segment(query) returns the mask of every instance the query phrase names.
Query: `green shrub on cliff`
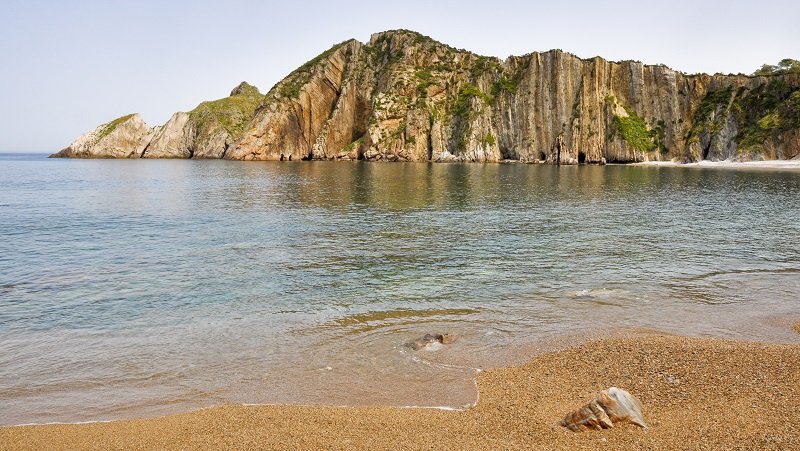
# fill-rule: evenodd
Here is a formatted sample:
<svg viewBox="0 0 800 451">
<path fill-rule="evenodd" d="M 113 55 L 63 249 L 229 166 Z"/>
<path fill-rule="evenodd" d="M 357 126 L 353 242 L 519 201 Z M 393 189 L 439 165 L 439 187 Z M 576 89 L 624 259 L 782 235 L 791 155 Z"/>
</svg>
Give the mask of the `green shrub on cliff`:
<svg viewBox="0 0 800 451">
<path fill-rule="evenodd" d="M 278 92 L 281 96 L 291 98 L 296 98 L 299 94 L 303 86 L 310 80 L 313 70 L 320 62 L 329 57 L 342 46 L 352 40 L 347 40 L 333 46 L 305 63 L 301 66 L 290 73 L 278 86 Z"/>
<path fill-rule="evenodd" d="M 617 131 L 619 132 L 623 139 L 635 149 L 644 152 L 655 150 L 656 145 L 653 141 L 654 132 L 649 130 L 644 119 L 640 117 L 630 110 L 628 117 L 616 116 L 614 118 Z"/>
<path fill-rule="evenodd" d="M 240 135 L 264 97 L 255 87 L 239 94 L 216 100 L 203 102 L 193 110 L 189 112 L 190 119 L 197 124 L 198 129 L 204 129 L 218 123 L 232 138 Z"/>
<path fill-rule="evenodd" d="M 104 138 L 114 131 L 118 126 L 131 118 L 134 114 L 129 114 L 118 118 L 104 125 L 102 129 L 99 132 L 96 139 L 98 141 Z"/>
<path fill-rule="evenodd" d="M 471 83 L 464 83 L 460 88 L 454 106 L 453 112 L 456 117 L 464 119 L 470 117 L 471 107 L 470 103 L 472 98 L 479 98 L 487 105 L 491 104 L 492 97 L 482 91 L 475 85 Z"/>
<path fill-rule="evenodd" d="M 771 65 L 765 64 L 759 69 L 751 75 L 758 76 L 779 75 L 793 73 L 800 73 L 800 61 L 788 58 L 782 60 L 776 65 Z"/>
<path fill-rule="evenodd" d="M 517 89 L 517 81 L 510 79 L 503 75 L 492 85 L 491 92 L 492 97 L 496 97 L 501 94 L 506 93 L 515 93 Z"/>
<path fill-rule="evenodd" d="M 705 131 L 713 135 L 717 133 L 721 130 L 727 115 L 725 113 L 733 95 L 733 88 L 729 87 L 724 89 L 708 92 L 701 102 L 695 114 L 692 128 L 690 129 L 689 136 L 690 140 L 696 140 L 699 135 Z M 715 114 L 720 107 L 722 107 L 722 114 Z"/>
<path fill-rule="evenodd" d="M 765 142 L 773 138 L 778 134 L 793 129 L 800 128 L 800 89 L 793 89 L 782 79 L 775 79 L 748 92 L 744 93 L 738 98 L 734 100 L 734 112 L 739 132 L 736 138 L 738 146 L 742 149 L 751 149 L 760 147 Z"/>
<path fill-rule="evenodd" d="M 417 88 L 418 95 L 422 98 L 427 97 L 427 88 L 433 84 L 433 76 L 430 70 L 423 69 L 416 71 L 415 75 L 418 81 Z"/>
</svg>

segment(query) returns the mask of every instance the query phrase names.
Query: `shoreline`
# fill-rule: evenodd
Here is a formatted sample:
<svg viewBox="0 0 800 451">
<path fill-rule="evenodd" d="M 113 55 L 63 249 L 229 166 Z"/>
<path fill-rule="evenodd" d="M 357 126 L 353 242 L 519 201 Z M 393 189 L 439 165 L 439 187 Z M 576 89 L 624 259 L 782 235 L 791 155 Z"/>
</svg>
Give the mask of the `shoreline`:
<svg viewBox="0 0 800 451">
<path fill-rule="evenodd" d="M 664 161 L 647 161 L 620 163 L 610 162 L 605 164 L 595 162 L 589 163 L 565 162 L 559 165 L 552 162 L 533 160 L 528 161 L 507 159 L 495 161 L 379 161 L 344 159 L 299 160 L 285 163 L 318 162 L 320 161 L 333 162 L 402 163 L 445 164 L 485 164 L 551 166 L 577 167 L 582 166 L 628 166 L 661 167 L 712 168 L 741 169 L 769 169 L 800 170 L 800 157 L 786 160 L 736 161 L 729 160 L 715 161 L 706 160 L 687 163 L 672 160 Z M 155 158 L 151 159 L 133 158 L 93 157 L 56 157 L 52 154 L 45 152 L 0 152 L 0 156 L 35 157 L 45 157 L 43 159 L 89 160 L 112 161 L 137 161 L 141 160 L 154 161 L 226 161 L 251 163 L 280 162 L 276 159 L 256 160 L 230 160 L 222 158 Z"/>
<path fill-rule="evenodd" d="M 698 448 L 703 446 L 758 449 L 797 449 L 800 445 L 800 412 L 795 401 L 800 398 L 800 344 L 781 344 L 649 334 L 636 334 L 586 341 L 566 349 L 538 355 L 523 365 L 482 371 L 478 376 L 479 400 L 475 406 L 464 410 L 380 406 L 352 407 L 271 405 L 227 405 L 200 409 L 190 412 L 153 418 L 90 423 L 11 426 L 0 428 L 0 441 L 4 449 L 171 448 L 431 448 L 493 448 L 528 447 L 552 449 L 639 448 Z M 573 433 L 558 425 L 558 421 L 568 412 L 585 404 L 599 391 L 610 386 L 625 388 L 641 400 L 649 427 L 646 431 L 631 425 L 619 425 L 609 430 Z M 800 334 L 800 323 L 790 326 Z"/>
<path fill-rule="evenodd" d="M 775 160 L 753 161 L 732 161 L 728 160 L 720 161 L 703 161 L 691 163 L 683 163 L 675 161 L 651 161 L 623 164 L 623 166 L 663 167 L 713 168 L 723 169 L 786 169 L 791 170 L 795 169 L 800 170 L 800 160 L 796 159 L 790 160 Z"/>
</svg>

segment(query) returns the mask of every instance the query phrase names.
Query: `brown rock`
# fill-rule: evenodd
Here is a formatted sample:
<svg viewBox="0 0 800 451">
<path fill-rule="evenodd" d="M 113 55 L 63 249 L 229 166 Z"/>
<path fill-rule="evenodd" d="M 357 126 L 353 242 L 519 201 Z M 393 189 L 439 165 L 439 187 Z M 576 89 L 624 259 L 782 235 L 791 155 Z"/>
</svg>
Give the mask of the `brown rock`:
<svg viewBox="0 0 800 451">
<path fill-rule="evenodd" d="M 615 387 L 611 387 L 607 390 L 600 391 L 596 398 L 584 406 L 567 414 L 560 424 L 575 432 L 586 430 L 595 430 L 612 428 L 615 423 L 631 423 L 644 428 L 648 427 L 643 418 L 641 403 L 635 397 L 625 390 Z"/>
<path fill-rule="evenodd" d="M 425 334 L 424 336 L 406 344 L 412 349 L 415 350 L 419 350 L 424 348 L 430 344 L 439 341 L 435 335 L 429 334 Z"/>
<path fill-rule="evenodd" d="M 456 339 L 455 335 L 445 333 L 447 334 L 443 334 L 437 335 L 437 338 L 440 343 L 447 345 L 454 343 Z"/>
</svg>

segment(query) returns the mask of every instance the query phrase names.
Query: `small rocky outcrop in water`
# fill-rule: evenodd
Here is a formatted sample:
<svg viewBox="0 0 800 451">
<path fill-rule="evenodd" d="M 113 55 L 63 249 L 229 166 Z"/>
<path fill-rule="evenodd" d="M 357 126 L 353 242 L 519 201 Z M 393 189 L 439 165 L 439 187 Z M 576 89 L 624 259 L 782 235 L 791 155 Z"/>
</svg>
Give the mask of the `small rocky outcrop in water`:
<svg viewBox="0 0 800 451">
<path fill-rule="evenodd" d="M 613 387 L 598 393 L 597 397 L 586 405 L 568 414 L 559 424 L 575 432 L 586 430 L 595 430 L 611 428 L 617 423 L 631 423 L 644 428 L 648 427 L 643 418 L 641 403 L 635 397 L 625 390 Z"/>
<path fill-rule="evenodd" d="M 685 74 L 661 65 L 653 66 L 634 61 L 611 62 L 599 57 L 584 59 L 557 49 L 500 59 L 456 49 L 406 29 L 374 34 L 366 44 L 352 39 L 332 47 L 292 72 L 264 95 L 248 84 L 239 85 L 227 98 L 203 103 L 189 113 L 176 113 L 164 127 L 131 129 L 128 141 L 80 139 L 55 156 L 174 158 L 222 158 L 238 160 L 279 160 L 281 155 L 298 160 L 360 159 L 374 161 L 490 162 L 509 161 L 569 164 L 658 160 L 725 160 L 790 159 L 800 157 L 800 73 L 778 73 L 758 76 Z"/>
<path fill-rule="evenodd" d="M 139 158 L 152 139 L 155 131 L 148 126 L 139 114 L 130 114 L 101 125 L 94 130 L 81 136 L 69 146 L 52 156 L 57 157 L 84 158 Z"/>
<path fill-rule="evenodd" d="M 455 336 L 452 334 L 425 334 L 424 336 L 408 343 L 407 346 L 414 350 L 429 349 L 434 346 L 444 344 L 451 344 L 455 342 Z"/>
</svg>

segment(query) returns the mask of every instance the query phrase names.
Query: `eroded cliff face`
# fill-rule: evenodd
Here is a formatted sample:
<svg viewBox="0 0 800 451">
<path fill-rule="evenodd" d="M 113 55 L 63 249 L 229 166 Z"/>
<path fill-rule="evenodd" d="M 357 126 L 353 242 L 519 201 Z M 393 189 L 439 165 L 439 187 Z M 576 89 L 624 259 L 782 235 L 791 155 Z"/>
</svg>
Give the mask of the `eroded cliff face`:
<svg viewBox="0 0 800 451">
<path fill-rule="evenodd" d="M 155 130 L 147 125 L 139 114 L 130 114 L 101 125 L 94 130 L 86 133 L 75 140 L 71 145 L 51 157 L 79 158 L 139 158 L 153 137 Z"/>
<path fill-rule="evenodd" d="M 138 155 L 151 158 L 223 158 L 243 160 L 312 159 L 361 159 L 379 161 L 464 161 L 491 162 L 508 160 L 568 163 L 631 162 L 647 160 L 760 159 L 796 158 L 800 152 L 800 75 L 753 77 L 741 75 L 686 75 L 663 66 L 647 66 L 635 61 L 610 62 L 601 58 L 585 59 L 557 50 L 509 58 L 503 61 L 452 48 L 416 33 L 401 30 L 376 34 L 365 44 L 352 40 L 336 45 L 287 76 L 264 96 L 246 83 L 237 87 L 229 98 L 202 104 L 190 113 L 177 113 L 161 128 L 141 132 L 141 141 L 148 141 Z M 83 148 L 81 156 L 136 156 L 135 150 L 108 152 L 105 141 L 80 138 L 69 148 Z"/>
<path fill-rule="evenodd" d="M 143 158 L 196 158 L 215 159 L 222 158 L 241 136 L 247 125 L 252 119 L 256 109 L 263 99 L 263 95 L 254 87 L 244 81 L 231 92 L 229 97 L 213 101 L 204 102 L 188 113 L 180 112 L 174 114 L 166 124 L 157 131 L 143 154 Z"/>
</svg>

